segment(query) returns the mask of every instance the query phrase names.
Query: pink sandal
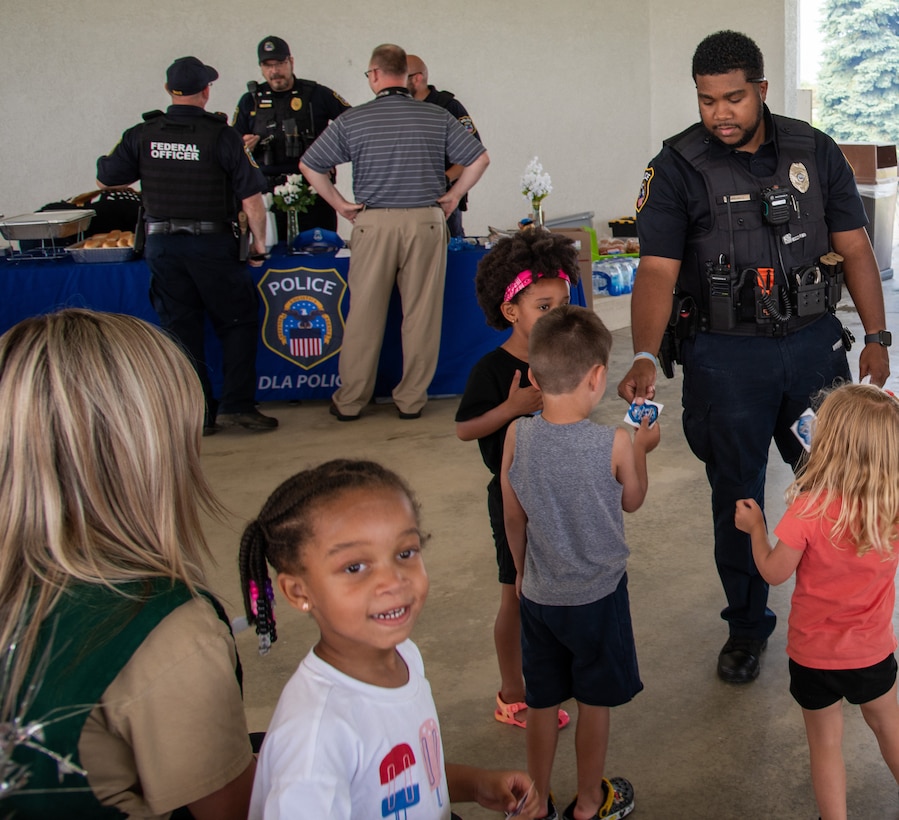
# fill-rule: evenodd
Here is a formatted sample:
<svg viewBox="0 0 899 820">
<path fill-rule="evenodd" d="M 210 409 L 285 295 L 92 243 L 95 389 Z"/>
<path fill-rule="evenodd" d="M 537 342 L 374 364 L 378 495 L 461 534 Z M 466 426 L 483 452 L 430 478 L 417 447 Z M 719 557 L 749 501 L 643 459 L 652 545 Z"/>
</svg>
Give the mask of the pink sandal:
<svg viewBox="0 0 899 820">
<path fill-rule="evenodd" d="M 527 719 L 521 719 L 517 717 L 517 713 L 528 708 L 525 702 L 507 703 L 502 700 L 499 691 L 496 697 L 497 707 L 494 714 L 495 719 L 500 722 L 516 726 L 520 728 L 526 728 Z M 570 722 L 570 715 L 564 710 L 559 708 L 558 715 L 558 728 L 561 729 L 567 726 Z"/>
</svg>

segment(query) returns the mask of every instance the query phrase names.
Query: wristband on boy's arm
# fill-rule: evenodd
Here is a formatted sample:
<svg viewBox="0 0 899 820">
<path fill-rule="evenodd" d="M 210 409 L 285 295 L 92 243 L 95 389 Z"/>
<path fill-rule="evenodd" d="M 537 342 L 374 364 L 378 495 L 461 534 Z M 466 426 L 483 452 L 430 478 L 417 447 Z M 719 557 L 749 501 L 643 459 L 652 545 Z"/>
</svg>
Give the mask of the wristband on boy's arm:
<svg viewBox="0 0 899 820">
<path fill-rule="evenodd" d="M 647 359 L 652 361 L 654 365 L 658 368 L 658 361 L 656 356 L 651 353 L 644 351 L 635 353 L 632 364 L 634 363 L 639 359 Z"/>
</svg>

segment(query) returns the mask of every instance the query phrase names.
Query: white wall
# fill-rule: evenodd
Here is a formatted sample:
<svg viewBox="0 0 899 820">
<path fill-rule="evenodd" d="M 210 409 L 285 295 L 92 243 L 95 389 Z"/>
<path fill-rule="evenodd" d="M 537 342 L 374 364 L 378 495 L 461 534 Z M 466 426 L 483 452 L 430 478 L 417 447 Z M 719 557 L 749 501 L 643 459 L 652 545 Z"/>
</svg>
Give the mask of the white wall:
<svg viewBox="0 0 899 820">
<path fill-rule="evenodd" d="M 141 112 L 166 106 L 164 68 L 176 57 L 192 54 L 217 68 L 221 76 L 213 87 L 210 108 L 231 113 L 248 79 L 259 79 L 255 46 L 266 34 L 282 35 L 292 46 L 298 75 L 329 85 L 355 105 L 371 98 L 363 73 L 374 45 L 392 41 L 426 59 L 434 85 L 453 91 L 472 113 L 493 162 L 472 195 L 466 231 L 485 234 L 487 225 L 510 227 L 529 209 L 517 186 L 528 159 L 537 154 L 553 181 L 554 193 L 544 202 L 548 218 L 593 210 L 597 229 L 607 232 L 607 219 L 631 213 L 643 169 L 663 140 L 697 119 L 689 61 L 700 38 L 720 28 L 741 29 L 755 38 L 766 55 L 771 109 L 790 114 L 795 84 L 795 46 L 785 47 L 785 38 L 794 37 L 795 0 L 759 0 L 752 4 L 713 4 L 675 0 L 518 0 L 456 0 L 446 3 L 399 0 L 346 0 L 328 3 L 293 0 L 195 2 L 115 0 L 8 2 L 0 18 L 0 153 L 0 213 L 11 216 L 94 188 L 96 157 L 111 150 L 123 130 L 139 121 Z M 345 167 L 339 181 L 346 190 L 350 174 Z"/>
</svg>

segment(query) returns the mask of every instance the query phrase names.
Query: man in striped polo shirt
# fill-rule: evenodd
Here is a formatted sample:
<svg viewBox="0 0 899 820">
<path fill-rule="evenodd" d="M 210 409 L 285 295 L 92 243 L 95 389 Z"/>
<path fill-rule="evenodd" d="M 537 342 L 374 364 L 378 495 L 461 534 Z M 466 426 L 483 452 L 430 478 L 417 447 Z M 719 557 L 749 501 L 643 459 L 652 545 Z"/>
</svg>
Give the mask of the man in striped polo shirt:
<svg viewBox="0 0 899 820">
<path fill-rule="evenodd" d="M 332 397 L 331 413 L 342 421 L 356 420 L 372 396 L 390 296 L 396 282 L 403 305 L 403 377 L 392 393 L 401 419 L 418 419 L 427 400 L 427 390 L 436 368 L 440 340 L 448 233 L 445 220 L 456 208 L 462 196 L 476 183 L 490 162 L 484 147 L 446 109 L 412 99 L 406 87 L 408 65 L 404 49 L 387 43 L 374 49 L 365 74 L 376 99 L 350 109 L 333 121 L 305 153 L 299 168 L 314 189 L 342 216 L 353 224 L 349 284 L 351 301 L 339 362 L 340 387 Z M 352 162 L 354 202 L 347 201 L 330 180 L 329 169 L 344 162 Z M 447 192 L 445 181 L 445 159 L 464 168 L 457 182 Z"/>
</svg>

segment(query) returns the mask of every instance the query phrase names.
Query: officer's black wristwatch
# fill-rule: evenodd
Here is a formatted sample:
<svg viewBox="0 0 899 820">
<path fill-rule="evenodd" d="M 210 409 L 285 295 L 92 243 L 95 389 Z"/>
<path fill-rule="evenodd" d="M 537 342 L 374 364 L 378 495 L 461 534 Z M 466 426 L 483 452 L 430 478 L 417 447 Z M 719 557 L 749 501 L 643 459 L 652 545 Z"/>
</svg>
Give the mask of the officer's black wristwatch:
<svg viewBox="0 0 899 820">
<path fill-rule="evenodd" d="M 873 334 L 866 334 L 864 337 L 864 341 L 865 345 L 873 343 L 879 344 L 884 347 L 890 347 L 892 342 L 892 336 L 890 331 L 882 330 Z"/>
</svg>

